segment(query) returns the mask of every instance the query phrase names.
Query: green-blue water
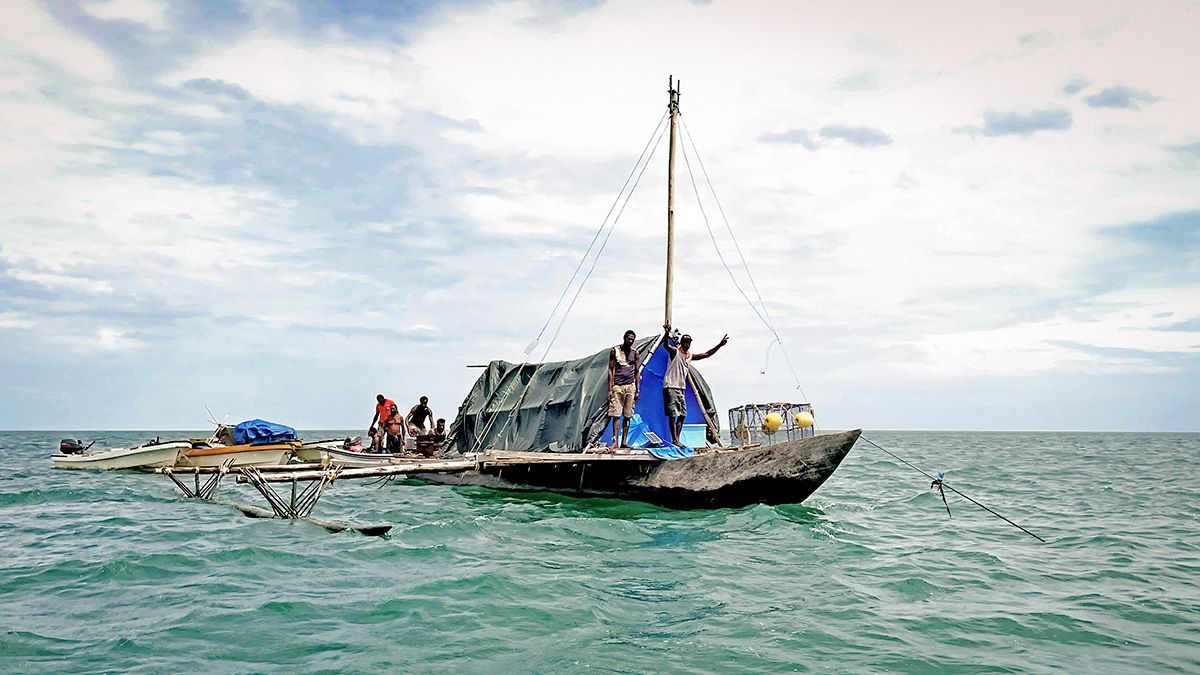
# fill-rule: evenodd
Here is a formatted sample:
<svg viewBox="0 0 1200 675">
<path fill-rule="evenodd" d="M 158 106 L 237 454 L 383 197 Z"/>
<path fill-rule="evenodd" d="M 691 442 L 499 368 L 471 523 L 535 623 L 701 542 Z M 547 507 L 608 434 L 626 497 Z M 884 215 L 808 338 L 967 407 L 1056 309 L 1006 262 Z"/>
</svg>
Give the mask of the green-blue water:
<svg viewBox="0 0 1200 675">
<path fill-rule="evenodd" d="M 48 457 L 61 437 L 100 438 L 99 447 L 136 443 L 156 433 L 0 432 L 0 673 L 1077 673 L 1200 672 L 1200 491 L 1194 467 L 1200 453 L 1200 434 L 971 433 L 869 432 L 868 437 L 929 471 L 947 471 L 947 481 L 1048 540 L 1044 544 L 950 494 L 952 520 L 925 478 L 861 442 L 830 481 L 803 505 L 685 512 L 628 502 L 500 493 L 477 488 L 337 482 L 313 511 L 318 518 L 395 524 L 386 538 L 328 532 L 306 521 L 250 520 L 229 506 L 186 501 L 166 478 L 149 474 L 53 470 Z M 254 491 L 226 480 L 216 497 L 265 507 Z"/>
</svg>

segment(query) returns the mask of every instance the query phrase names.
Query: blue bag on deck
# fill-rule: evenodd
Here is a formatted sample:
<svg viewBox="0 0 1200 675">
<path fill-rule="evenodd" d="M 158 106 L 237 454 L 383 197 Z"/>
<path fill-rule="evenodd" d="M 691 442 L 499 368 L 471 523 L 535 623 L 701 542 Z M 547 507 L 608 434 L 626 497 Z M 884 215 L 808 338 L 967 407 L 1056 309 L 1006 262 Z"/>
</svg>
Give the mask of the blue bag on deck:
<svg viewBox="0 0 1200 675">
<path fill-rule="evenodd" d="M 645 448 L 655 457 L 664 460 L 676 460 L 694 456 L 695 452 L 693 448 L 672 446 L 669 445 L 665 447 L 649 447 Z"/>
<path fill-rule="evenodd" d="M 275 443 L 297 439 L 296 433 L 293 428 L 259 419 L 255 419 L 240 423 L 232 428 L 232 434 L 235 444 L 240 445 L 249 444 L 254 445 Z"/>
</svg>

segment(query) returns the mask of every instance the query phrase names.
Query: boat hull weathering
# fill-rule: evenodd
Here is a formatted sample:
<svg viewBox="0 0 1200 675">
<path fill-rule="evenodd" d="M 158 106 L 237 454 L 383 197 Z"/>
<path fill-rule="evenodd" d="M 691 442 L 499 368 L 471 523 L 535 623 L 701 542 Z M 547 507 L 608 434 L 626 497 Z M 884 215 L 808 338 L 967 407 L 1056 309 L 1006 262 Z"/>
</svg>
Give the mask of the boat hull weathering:
<svg viewBox="0 0 1200 675">
<path fill-rule="evenodd" d="M 490 459 L 481 456 L 476 469 L 459 472 L 416 473 L 411 477 L 424 482 L 454 485 L 472 485 L 504 490 L 533 491 L 550 491 L 581 496 L 614 497 L 637 500 L 674 508 L 734 508 L 755 504 L 788 504 L 804 502 L 835 471 L 859 437 L 861 429 L 784 442 L 753 449 L 707 453 L 684 459 L 668 461 L 585 454 L 544 456 L 546 460 L 506 462 L 499 453 Z"/>
</svg>

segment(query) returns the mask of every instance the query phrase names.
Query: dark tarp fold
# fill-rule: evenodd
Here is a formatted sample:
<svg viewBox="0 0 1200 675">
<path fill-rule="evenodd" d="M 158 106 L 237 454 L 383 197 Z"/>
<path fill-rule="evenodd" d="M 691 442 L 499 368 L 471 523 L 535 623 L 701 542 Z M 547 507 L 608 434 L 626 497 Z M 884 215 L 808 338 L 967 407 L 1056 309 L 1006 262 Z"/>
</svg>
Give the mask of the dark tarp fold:
<svg viewBox="0 0 1200 675">
<path fill-rule="evenodd" d="M 579 452 L 588 444 L 603 438 L 608 422 L 608 368 L 610 348 L 579 360 L 538 364 L 516 364 L 498 360 L 490 363 L 462 404 L 443 446 L 443 456 L 490 449 L 532 452 Z M 662 378 L 668 354 L 661 346 L 651 357 L 642 371 L 642 396 L 635 410 L 659 437 L 669 441 L 670 436 L 662 408 Z M 710 389 L 699 372 L 691 367 L 691 375 L 695 388 L 687 387 L 688 413 L 684 423 L 705 424 L 703 406 L 718 431 L 719 424 Z M 655 336 L 637 341 L 635 345 L 644 360 L 659 338 Z"/>
</svg>

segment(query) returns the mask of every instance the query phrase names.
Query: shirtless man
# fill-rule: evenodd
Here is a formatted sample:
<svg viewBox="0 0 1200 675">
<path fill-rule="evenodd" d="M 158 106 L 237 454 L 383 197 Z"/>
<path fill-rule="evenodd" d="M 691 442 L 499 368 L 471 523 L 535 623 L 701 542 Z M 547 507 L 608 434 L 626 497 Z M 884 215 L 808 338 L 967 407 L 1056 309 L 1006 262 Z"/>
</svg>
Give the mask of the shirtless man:
<svg viewBox="0 0 1200 675">
<path fill-rule="evenodd" d="M 398 411 L 397 407 L 393 404 L 390 409 L 390 413 L 385 425 L 386 433 L 386 440 L 382 450 L 394 454 L 399 454 L 404 452 L 404 446 L 405 434 L 403 421 Z"/>
<path fill-rule="evenodd" d="M 434 424 L 434 415 L 428 405 L 428 397 L 422 396 L 418 405 L 414 406 L 406 417 L 409 433 L 415 437 L 432 432 Z M 429 432 L 425 428 L 427 420 L 429 424 Z"/>
<path fill-rule="evenodd" d="M 663 380 L 663 391 L 664 411 L 668 421 L 674 445 L 683 447 L 679 439 L 686 414 L 686 400 L 684 394 L 687 384 L 687 368 L 690 361 L 700 360 L 710 357 L 728 342 L 728 335 L 724 336 L 719 343 L 708 351 L 692 355 L 690 351 L 692 340 L 691 336 L 685 334 L 680 337 L 678 347 L 672 346 L 669 339 L 670 325 L 664 325 L 664 333 L 661 342 L 671 356 Z"/>
</svg>

